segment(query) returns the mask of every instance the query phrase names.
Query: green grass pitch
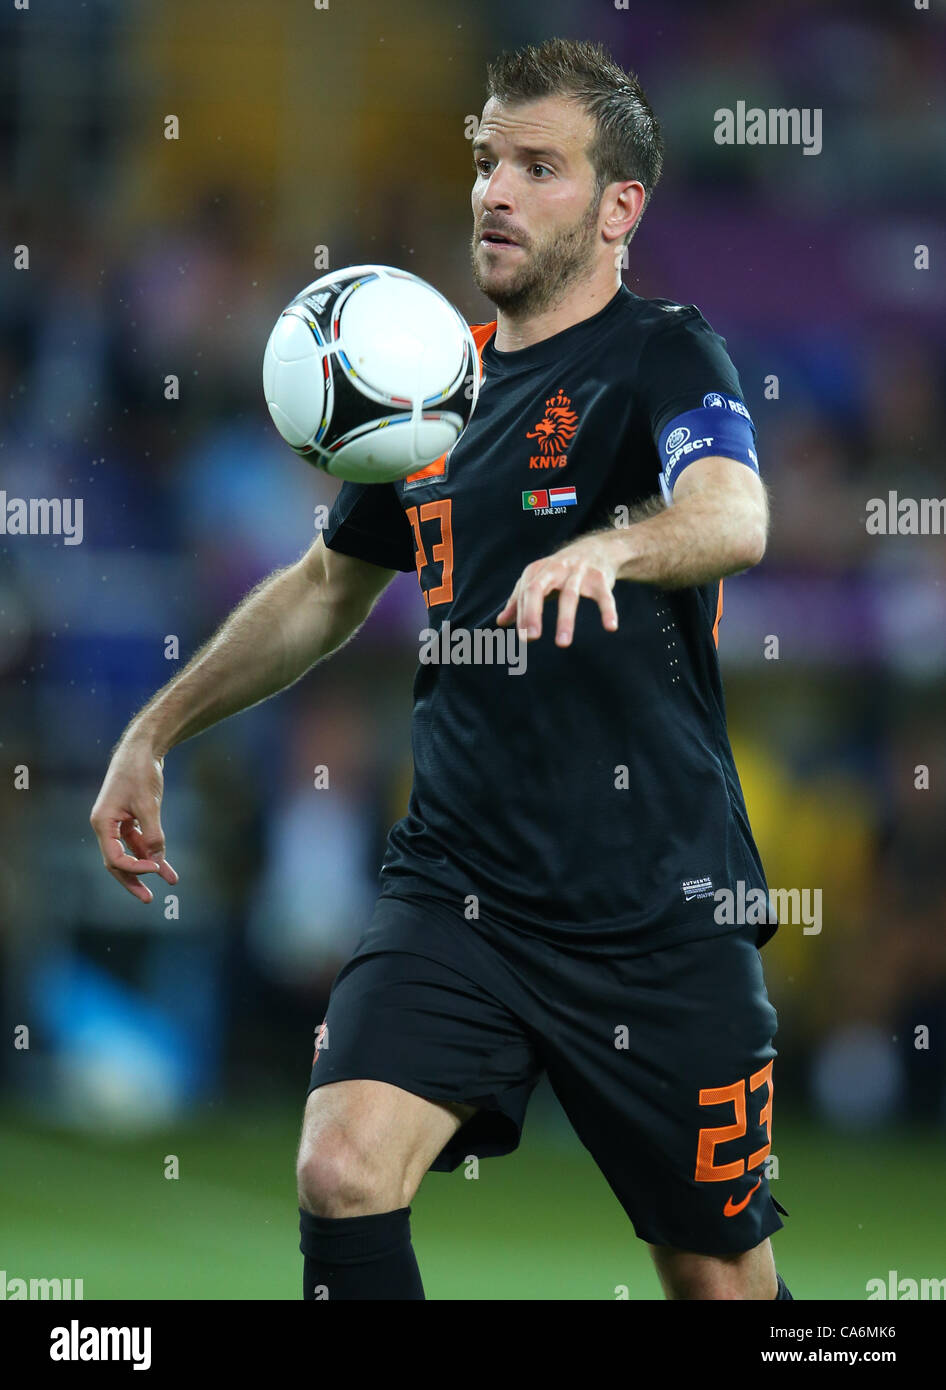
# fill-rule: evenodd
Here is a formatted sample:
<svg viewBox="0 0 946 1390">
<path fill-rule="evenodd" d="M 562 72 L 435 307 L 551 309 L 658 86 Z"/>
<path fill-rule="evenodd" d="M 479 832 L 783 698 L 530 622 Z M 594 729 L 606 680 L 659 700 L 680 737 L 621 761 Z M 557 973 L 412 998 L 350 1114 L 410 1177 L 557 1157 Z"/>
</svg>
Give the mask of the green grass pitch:
<svg viewBox="0 0 946 1390">
<path fill-rule="evenodd" d="M 9 1277 L 83 1277 L 85 1299 L 299 1299 L 302 1285 L 293 1168 L 301 1107 L 285 1105 L 260 1111 L 205 1110 L 200 1121 L 133 1141 L 56 1132 L 8 1112 L 3 1118 L 0 1266 Z M 570 1133 L 527 1124 L 522 1145 L 515 1155 L 481 1161 L 475 1180 L 463 1174 L 428 1173 L 411 1208 L 414 1242 L 428 1299 L 614 1299 L 616 1286 L 626 1285 L 631 1300 L 662 1297 L 649 1257 L 591 1159 Z M 941 1147 L 935 1136 L 900 1133 L 855 1136 L 827 1133 L 781 1112 L 775 1138 L 781 1173 L 772 1190 L 792 1214 L 773 1239 L 778 1265 L 797 1300 L 864 1299 L 866 1281 L 895 1269 L 904 1277 L 942 1276 L 942 1237 L 933 1214 L 941 1209 Z M 180 1178 L 163 1177 L 167 1154 L 178 1155 Z"/>
</svg>

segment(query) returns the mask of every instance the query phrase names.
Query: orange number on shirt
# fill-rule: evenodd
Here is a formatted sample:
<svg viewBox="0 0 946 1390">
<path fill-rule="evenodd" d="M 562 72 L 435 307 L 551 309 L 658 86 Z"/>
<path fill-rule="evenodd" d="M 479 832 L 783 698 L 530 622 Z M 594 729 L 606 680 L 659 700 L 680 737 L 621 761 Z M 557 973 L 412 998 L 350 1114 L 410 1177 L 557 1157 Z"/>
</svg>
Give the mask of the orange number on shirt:
<svg viewBox="0 0 946 1390">
<path fill-rule="evenodd" d="M 418 579 L 428 607 L 452 601 L 453 595 L 452 582 L 453 560 L 452 516 L 452 500 L 448 498 L 424 503 L 419 508 L 412 506 L 405 510 L 412 528 L 415 540 L 415 557 Z M 428 560 L 421 533 L 421 522 L 433 519 L 440 520 L 440 538 L 431 548 L 430 563 L 441 563 L 441 582 L 435 587 L 424 591 L 421 575 Z"/>
<path fill-rule="evenodd" d="M 735 1122 L 729 1125 L 701 1128 L 698 1137 L 696 1166 L 694 1175 L 695 1181 L 731 1181 L 761 1163 L 770 1153 L 773 1085 L 771 1077 L 774 1058 L 749 1078 L 748 1090 L 753 1092 L 767 1085 L 767 1098 L 759 1117 L 759 1123 L 765 1125 L 768 1143 L 751 1155 L 747 1165 L 742 1158 L 726 1164 L 715 1165 L 714 1161 L 716 1145 L 742 1137 L 747 1133 L 746 1108 L 746 1081 L 742 1079 L 727 1086 L 700 1089 L 699 1104 L 709 1106 L 732 1103 L 735 1111 Z"/>
</svg>

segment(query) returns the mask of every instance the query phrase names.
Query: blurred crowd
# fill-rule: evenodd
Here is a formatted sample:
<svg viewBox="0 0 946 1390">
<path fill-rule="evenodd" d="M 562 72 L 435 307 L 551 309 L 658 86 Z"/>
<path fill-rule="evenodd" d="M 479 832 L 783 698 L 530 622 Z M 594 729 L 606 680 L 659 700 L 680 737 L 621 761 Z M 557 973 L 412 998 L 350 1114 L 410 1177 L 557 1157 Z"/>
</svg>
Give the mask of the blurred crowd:
<svg viewBox="0 0 946 1390">
<path fill-rule="evenodd" d="M 939 265 L 946 198 L 946 43 L 942 18 L 906 7 L 884 17 L 862 6 L 657 3 L 504 5 L 358 3 L 305 15 L 301 6 L 195 1 L 57 4 L 28 24 L 10 9 L 0 20 L 4 89 L 0 189 L 7 246 L 28 246 L 29 268 L 4 268 L 0 321 L 0 486 L 9 497 L 83 498 L 84 541 L 0 535 L 0 818 L 0 950 L 6 1022 L 35 1021 L 35 1058 L 4 1061 L 0 1082 L 28 1100 L 42 1078 L 59 1101 L 122 1113 L 145 1077 L 165 1086 L 168 1104 L 253 1087 L 303 1091 L 328 988 L 370 912 L 385 833 L 405 806 L 410 784 L 410 686 L 424 607 L 412 575 L 395 580 L 356 643 L 285 694 L 176 749 L 166 761 L 168 857 L 181 875 L 176 911 L 134 903 L 103 870 L 87 816 L 124 724 L 260 578 L 304 552 L 337 485 L 282 446 L 264 410 L 260 373 L 263 345 L 282 305 L 316 274 L 315 248 L 325 248 L 330 268 L 373 261 L 405 266 L 433 281 L 474 323 L 495 317 L 469 277 L 469 160 L 464 121 L 481 110 L 484 62 L 496 51 L 557 34 L 599 38 L 642 78 L 666 131 L 666 175 L 631 247 L 625 282 L 634 292 L 696 303 L 727 341 L 756 424 L 774 524 L 764 564 L 727 585 L 719 640 L 735 754 L 770 885 L 822 890 L 821 933 L 786 924 L 764 953 L 769 987 L 780 1016 L 780 1089 L 837 1123 L 946 1122 L 946 883 L 940 855 L 946 816 L 946 536 L 867 533 L 869 499 L 943 497 L 945 283 Z M 823 151 L 715 144 L 713 113 L 737 103 L 823 109 Z M 107 1073 L 79 1017 L 146 1061 Z M 331 792 L 313 789 L 313 767 L 331 765 Z M 161 1037 L 189 1040 L 176 1070 Z M 179 139 L 164 138 L 167 114 L 180 117 Z M 931 269 L 916 268 L 920 245 L 931 246 Z"/>
</svg>

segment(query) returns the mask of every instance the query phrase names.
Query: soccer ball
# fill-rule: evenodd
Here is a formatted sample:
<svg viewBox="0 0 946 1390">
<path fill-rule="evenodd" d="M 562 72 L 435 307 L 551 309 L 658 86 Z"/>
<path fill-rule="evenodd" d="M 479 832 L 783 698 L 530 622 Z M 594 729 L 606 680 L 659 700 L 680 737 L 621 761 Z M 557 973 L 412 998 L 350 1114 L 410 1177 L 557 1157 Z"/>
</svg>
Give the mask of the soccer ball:
<svg viewBox="0 0 946 1390">
<path fill-rule="evenodd" d="M 414 275 L 388 266 L 370 265 L 338 270 L 308 285 L 283 310 L 266 345 L 263 366 L 264 395 L 272 418 L 283 439 L 302 457 L 336 477 L 362 483 L 386 482 L 408 476 L 446 453 L 458 439 L 475 408 L 480 382 L 479 358 L 469 327 L 454 306 L 428 283 Z"/>
</svg>

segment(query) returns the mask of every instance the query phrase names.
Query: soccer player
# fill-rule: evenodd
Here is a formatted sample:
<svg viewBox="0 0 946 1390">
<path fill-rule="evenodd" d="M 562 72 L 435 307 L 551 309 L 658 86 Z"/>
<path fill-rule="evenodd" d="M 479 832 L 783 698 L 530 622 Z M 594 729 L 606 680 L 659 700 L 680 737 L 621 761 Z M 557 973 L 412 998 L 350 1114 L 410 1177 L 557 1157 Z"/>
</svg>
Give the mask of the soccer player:
<svg viewBox="0 0 946 1390">
<path fill-rule="evenodd" d="M 764 1169 L 771 1142 L 775 1012 L 766 995 L 759 951 L 776 925 L 735 924 L 717 911 L 718 893 L 768 892 L 728 740 L 716 647 L 724 577 L 756 565 L 766 549 L 767 509 L 749 413 L 724 343 L 692 305 L 635 296 L 620 281 L 619 260 L 657 183 L 663 158 L 659 126 L 639 83 L 595 44 L 558 40 L 498 58 L 488 69 L 488 98 L 474 143 L 472 274 L 498 316 L 474 329 L 485 377 L 471 423 L 448 455 L 400 483 L 342 486 L 323 534 L 300 561 L 270 576 L 235 610 L 203 651 L 134 718 L 116 750 L 91 818 L 109 871 L 143 902 L 153 896 L 138 875 L 152 872 L 174 884 L 159 818 L 164 754 L 183 739 L 289 685 L 354 634 L 396 572 L 415 570 L 441 644 L 418 665 L 413 722 L 414 783 L 407 815 L 391 829 L 375 914 L 334 982 L 314 1057 L 297 1162 L 306 1299 L 423 1299 L 410 1233 L 410 1204 L 425 1173 L 517 1148 L 530 1094 L 543 1073 L 651 1255 L 668 1299 L 789 1299 L 768 1239 L 782 1224 Z"/>
</svg>

